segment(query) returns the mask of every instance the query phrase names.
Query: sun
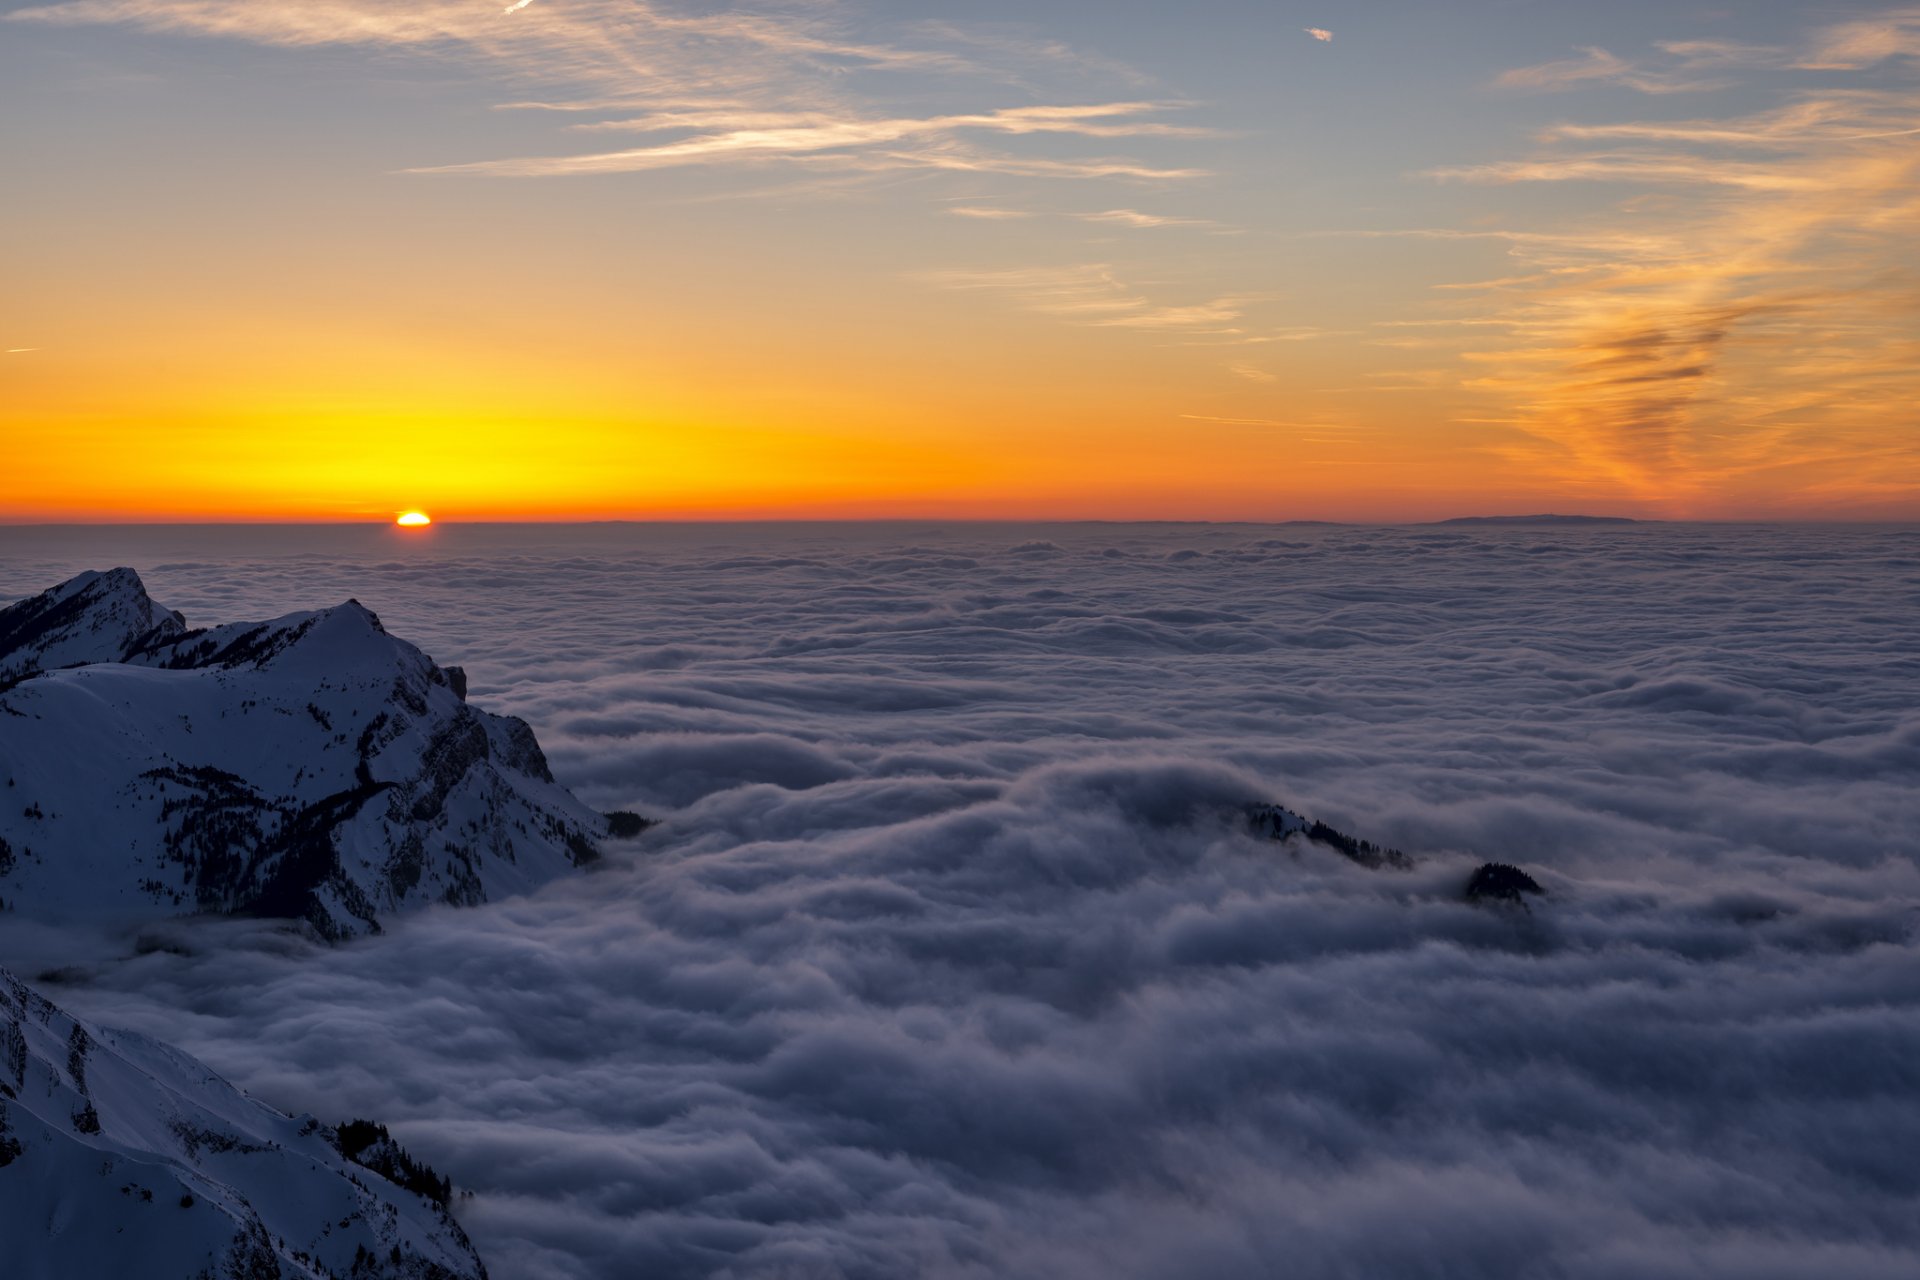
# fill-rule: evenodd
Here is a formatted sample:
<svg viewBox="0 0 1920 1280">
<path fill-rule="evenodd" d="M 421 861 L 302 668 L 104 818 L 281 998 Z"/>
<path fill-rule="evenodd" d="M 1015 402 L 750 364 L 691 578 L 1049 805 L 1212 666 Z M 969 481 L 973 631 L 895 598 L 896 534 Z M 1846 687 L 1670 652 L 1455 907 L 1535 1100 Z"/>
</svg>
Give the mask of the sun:
<svg viewBox="0 0 1920 1280">
<path fill-rule="evenodd" d="M 418 511 L 408 511 L 398 516 L 395 522 L 398 526 L 410 528 L 424 527 L 432 524 L 432 519 L 428 514 Z"/>
</svg>

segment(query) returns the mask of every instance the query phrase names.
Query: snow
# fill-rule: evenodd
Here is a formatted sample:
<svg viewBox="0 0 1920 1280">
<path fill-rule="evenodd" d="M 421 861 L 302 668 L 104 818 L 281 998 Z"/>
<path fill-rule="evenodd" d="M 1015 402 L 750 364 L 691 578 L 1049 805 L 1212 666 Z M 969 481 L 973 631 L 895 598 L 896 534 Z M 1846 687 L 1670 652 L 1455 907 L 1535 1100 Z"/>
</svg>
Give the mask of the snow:
<svg viewBox="0 0 1920 1280">
<path fill-rule="evenodd" d="M 446 1209 L 347 1160 L 336 1147 L 334 1131 L 311 1118 L 286 1116 L 241 1093 L 201 1063 L 148 1037 L 90 1025 L 68 1015 L 5 970 L 0 970 L 0 1239 L 6 1242 L 8 1280 L 70 1280 L 74 1277 L 279 1276 L 294 1280 L 370 1280 L 377 1277 L 483 1280 L 486 1271 Z"/>
<path fill-rule="evenodd" d="M 147 598 L 136 574 L 86 574 L 0 613 L 0 638 L 13 637 L 14 649 L 0 649 L 0 669 L 26 673 L 0 697 L 0 894 L 8 909 L 46 922 L 123 925 L 192 912 L 235 912 L 305 919 L 328 938 L 376 930 L 380 917 L 434 902 L 469 904 L 524 892 L 591 859 L 607 822 L 554 782 L 526 724 L 467 707 L 452 676 L 415 647 L 386 633 L 376 616 L 357 603 L 195 632 Z"/>
<path fill-rule="evenodd" d="M 179 634 L 184 628 L 181 616 L 157 605 L 148 597 L 138 576 L 132 569 L 120 568 L 105 572 L 85 572 L 36 597 L 0 612 L 0 687 L 40 671 L 86 662 L 119 661 L 135 651 L 143 642 L 162 640 Z"/>
</svg>

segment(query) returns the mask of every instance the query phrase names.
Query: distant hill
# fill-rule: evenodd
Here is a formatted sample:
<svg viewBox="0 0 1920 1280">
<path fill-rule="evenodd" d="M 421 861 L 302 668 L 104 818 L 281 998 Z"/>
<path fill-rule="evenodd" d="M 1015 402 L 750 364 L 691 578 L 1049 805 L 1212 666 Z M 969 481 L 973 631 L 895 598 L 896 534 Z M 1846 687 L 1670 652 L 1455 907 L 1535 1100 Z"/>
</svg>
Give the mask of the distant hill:
<svg viewBox="0 0 1920 1280">
<path fill-rule="evenodd" d="M 1537 514 L 1530 515 L 1474 516 L 1460 517 L 1434 522 L 1439 525 L 1452 526 L 1528 526 L 1549 525 L 1568 526 L 1623 525 L 1642 523 L 1634 518 L 1611 516 Z"/>
</svg>

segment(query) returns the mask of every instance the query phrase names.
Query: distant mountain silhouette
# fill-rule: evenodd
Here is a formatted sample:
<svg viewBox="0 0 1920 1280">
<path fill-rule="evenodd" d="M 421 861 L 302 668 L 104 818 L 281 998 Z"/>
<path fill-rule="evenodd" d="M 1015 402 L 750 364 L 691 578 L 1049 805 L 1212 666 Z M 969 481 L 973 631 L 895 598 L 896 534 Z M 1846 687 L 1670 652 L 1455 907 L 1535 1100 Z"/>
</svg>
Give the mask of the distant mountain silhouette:
<svg viewBox="0 0 1920 1280">
<path fill-rule="evenodd" d="M 1481 525 L 1509 526 L 1514 525 L 1554 525 L 1571 526 L 1636 524 L 1643 522 L 1632 518 L 1612 516 L 1537 514 L 1527 515 L 1465 516 L 1433 522 L 1444 526 Z"/>
</svg>

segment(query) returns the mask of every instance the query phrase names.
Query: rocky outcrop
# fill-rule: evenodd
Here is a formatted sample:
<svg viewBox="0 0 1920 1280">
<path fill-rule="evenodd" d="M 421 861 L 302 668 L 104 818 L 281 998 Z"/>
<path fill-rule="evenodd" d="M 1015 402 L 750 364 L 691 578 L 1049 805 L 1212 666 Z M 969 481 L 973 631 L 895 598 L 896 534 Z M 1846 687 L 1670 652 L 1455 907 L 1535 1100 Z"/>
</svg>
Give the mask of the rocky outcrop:
<svg viewBox="0 0 1920 1280">
<path fill-rule="evenodd" d="M 1464 900 L 1473 903 L 1500 903 L 1517 904 L 1525 908 L 1527 895 L 1542 895 L 1547 892 L 1531 875 L 1519 868 L 1505 863 L 1489 862 L 1481 865 L 1472 873 L 1463 891 Z"/>
<path fill-rule="evenodd" d="M 524 891 L 593 860 L 611 825 L 556 783 L 532 730 L 521 720 L 486 713 L 466 704 L 464 676 L 388 633 L 374 614 L 356 602 L 267 621 L 188 631 L 179 615 L 153 604 L 131 569 L 86 575 L 0 612 L 0 669 L 18 672 L 0 703 L 0 898 L 9 910 L 51 921 L 131 922 L 184 913 L 230 913 L 304 920 L 329 939 L 378 929 L 381 917 L 434 902 L 467 905 Z"/>
<path fill-rule="evenodd" d="M 1413 867 L 1413 860 L 1401 851 L 1351 836 L 1317 820 L 1309 820 L 1280 804 L 1255 805 L 1248 813 L 1249 823 L 1256 835 L 1278 841 L 1304 839 L 1333 849 L 1358 865 L 1371 869 L 1387 868 L 1403 870 Z"/>
</svg>

